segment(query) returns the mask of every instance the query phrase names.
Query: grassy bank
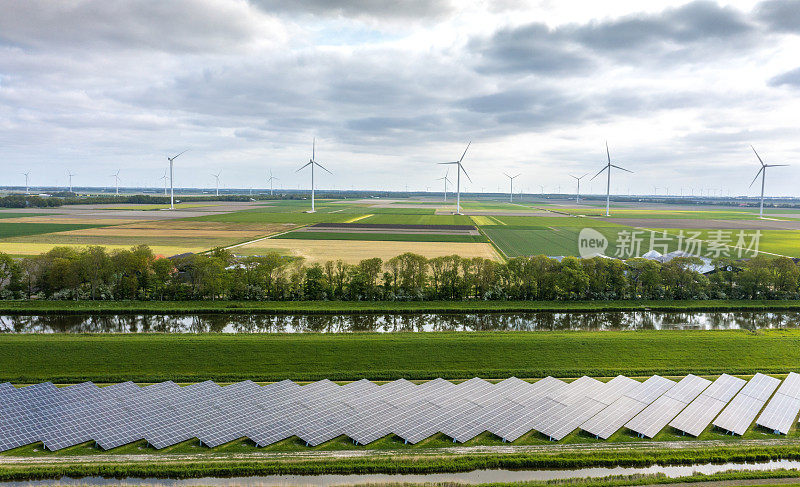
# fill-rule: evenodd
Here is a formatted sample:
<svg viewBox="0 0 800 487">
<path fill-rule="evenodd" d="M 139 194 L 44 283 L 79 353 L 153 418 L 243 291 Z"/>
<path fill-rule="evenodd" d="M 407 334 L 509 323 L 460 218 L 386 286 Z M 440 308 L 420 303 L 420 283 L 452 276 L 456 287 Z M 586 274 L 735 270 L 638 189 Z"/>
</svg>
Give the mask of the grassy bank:
<svg viewBox="0 0 800 487">
<path fill-rule="evenodd" d="M 419 474 L 469 471 L 479 469 L 569 469 L 618 466 L 641 467 L 656 464 L 685 465 L 702 463 L 755 462 L 776 459 L 800 459 L 800 449 L 796 446 L 774 447 L 742 448 L 733 447 L 703 448 L 688 450 L 657 450 L 644 452 L 633 450 L 603 452 L 479 454 L 428 456 L 386 456 L 380 457 L 312 459 L 296 457 L 277 459 L 265 459 L 205 458 L 196 460 L 184 458 L 172 459 L 163 456 L 159 462 L 146 461 L 90 462 L 55 464 L 7 464 L 0 466 L 0 481 L 87 476 L 181 478 L 274 475 L 364 474 L 377 473 L 402 474 Z M 723 474 L 726 481 L 738 478 L 766 478 L 771 476 L 770 472 L 738 472 Z"/>
<path fill-rule="evenodd" d="M 768 330 L 755 333 L 738 330 L 718 331 L 492 332 L 305 334 L 109 334 L 0 335 L 0 381 L 23 382 L 73 382 L 87 380 L 110 382 L 129 380 L 148 382 L 165 380 L 186 381 L 214 380 L 229 381 L 248 379 L 266 381 L 286 379 L 301 380 L 331 379 L 336 380 L 409 378 L 413 379 L 487 377 L 540 377 L 551 375 L 559 377 L 663 374 L 668 375 L 730 373 L 735 374 L 795 372 L 800 361 L 800 330 Z"/>
<path fill-rule="evenodd" d="M 625 311 L 644 310 L 667 311 L 761 311 L 800 310 L 800 300 L 756 300 L 642 301 L 628 300 L 606 301 L 410 301 L 406 302 L 388 301 L 183 301 L 49 301 L 45 300 L 15 301 L 0 301 L 0 313 L 13 314 L 127 313 L 292 313 L 327 314 L 357 312 L 361 313 L 484 312 L 584 311 Z"/>
</svg>

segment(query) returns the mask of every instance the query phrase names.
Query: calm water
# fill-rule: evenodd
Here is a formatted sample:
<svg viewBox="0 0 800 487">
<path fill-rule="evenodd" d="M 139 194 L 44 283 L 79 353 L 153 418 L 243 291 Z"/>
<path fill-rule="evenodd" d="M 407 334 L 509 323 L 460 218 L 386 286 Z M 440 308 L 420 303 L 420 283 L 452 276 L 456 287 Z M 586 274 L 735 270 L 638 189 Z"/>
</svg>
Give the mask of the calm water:
<svg viewBox="0 0 800 487">
<path fill-rule="evenodd" d="M 166 479 L 144 478 L 110 479 L 99 477 L 89 477 L 78 479 L 65 478 L 54 480 L 42 480 L 26 482 L 4 482 L 0 485 L 17 487 L 26 486 L 76 485 L 114 486 L 141 486 L 307 486 L 324 487 L 359 484 L 394 483 L 432 483 L 451 482 L 465 484 L 477 484 L 499 482 L 512 482 L 541 481 L 574 478 L 591 478 L 623 475 L 646 474 L 663 474 L 671 478 L 687 476 L 697 473 L 712 474 L 733 470 L 766 471 L 780 469 L 800 469 L 800 462 L 787 460 L 775 460 L 770 462 L 753 463 L 702 464 L 683 466 L 669 466 L 590 468 L 569 470 L 478 470 L 469 472 L 419 475 L 406 475 L 374 474 L 357 475 L 275 476 L 219 478 L 210 477 L 193 479 Z"/>
<path fill-rule="evenodd" d="M 140 333 L 151 332 L 174 333 L 220 332 L 227 333 L 301 333 L 310 332 L 333 333 L 364 332 L 494 331 L 579 330 L 698 330 L 800 328 L 800 312 L 664 312 L 638 311 L 634 312 L 567 312 L 503 313 L 421 314 L 348 314 L 326 315 L 247 314 L 95 315 L 56 315 L 0 316 L 0 332 L 13 333 Z"/>
</svg>

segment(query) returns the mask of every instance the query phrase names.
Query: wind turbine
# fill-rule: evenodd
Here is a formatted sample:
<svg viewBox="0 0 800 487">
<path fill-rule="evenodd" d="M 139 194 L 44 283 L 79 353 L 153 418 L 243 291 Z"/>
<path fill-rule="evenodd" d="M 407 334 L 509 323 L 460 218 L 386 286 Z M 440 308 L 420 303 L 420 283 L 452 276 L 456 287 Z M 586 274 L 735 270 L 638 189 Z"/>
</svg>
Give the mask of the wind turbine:
<svg viewBox="0 0 800 487">
<path fill-rule="evenodd" d="M 73 192 L 72 177 L 76 175 L 72 173 L 68 171 L 67 170 L 67 175 L 69 179 L 69 192 L 71 193 Z"/>
<path fill-rule="evenodd" d="M 167 156 L 170 166 L 169 170 L 170 174 L 169 178 L 170 182 L 170 209 L 173 210 L 174 208 L 174 186 L 173 161 L 178 157 L 187 151 L 188 149 L 172 157 Z"/>
<path fill-rule="evenodd" d="M 444 201 L 446 204 L 447 198 L 447 185 L 450 181 L 448 177 L 449 173 L 449 167 L 444 177 L 439 178 L 436 180 L 443 180 L 444 182 Z"/>
<path fill-rule="evenodd" d="M 607 199 L 606 216 L 610 216 L 610 176 L 612 167 L 618 169 L 628 172 L 632 173 L 633 172 L 613 164 L 612 165 L 610 157 L 610 152 L 606 141 L 607 155 L 607 163 L 591 180 L 595 179 L 598 176 L 604 171 L 608 171 L 607 174 Z"/>
<path fill-rule="evenodd" d="M 316 161 L 315 160 L 315 137 L 312 144 L 312 156 L 308 163 L 299 168 L 296 172 L 298 172 L 307 167 L 311 165 L 311 210 L 307 213 L 315 213 L 315 189 L 314 168 L 316 165 L 327 172 L 332 175 L 333 173 L 328 170 Z"/>
<path fill-rule="evenodd" d="M 119 195 L 119 175 L 120 171 L 118 168 L 118 170 L 115 174 L 111 175 L 115 178 L 116 188 L 116 195 Z"/>
<path fill-rule="evenodd" d="M 23 173 L 25 176 L 25 184 L 26 188 L 25 190 L 25 194 L 29 194 L 29 177 L 30 171 Z"/>
<path fill-rule="evenodd" d="M 754 178 L 750 185 L 750 188 L 756 180 L 760 173 L 761 177 L 761 187 L 760 208 L 759 217 L 763 219 L 764 195 L 765 181 L 766 167 L 784 167 L 789 165 L 787 164 L 765 164 L 751 144 L 751 149 L 753 150 L 759 161 L 761 165 L 761 167 Z"/>
<path fill-rule="evenodd" d="M 471 183 L 471 179 L 463 167 L 462 162 L 468 149 L 471 145 L 471 141 L 470 141 L 461 157 L 458 161 L 441 163 L 438 164 L 445 165 L 457 165 L 457 193 L 456 210 L 455 214 L 461 214 L 460 203 L 460 175 L 462 171 Z"/>
<path fill-rule="evenodd" d="M 164 193 L 165 197 L 168 193 L 167 192 L 167 178 L 168 180 L 167 174 L 167 170 L 165 169 L 163 176 L 159 179 L 162 179 L 164 182 Z"/>
<path fill-rule="evenodd" d="M 216 174 L 211 174 L 215 177 L 216 181 L 216 194 L 215 194 L 218 198 L 219 194 L 219 179 L 221 172 L 221 171 Z"/>
<path fill-rule="evenodd" d="M 272 173 L 271 168 L 269 172 L 269 178 L 266 180 L 269 182 L 270 186 L 270 196 L 273 196 L 273 181 L 280 179 L 275 177 L 274 177 Z"/>
<path fill-rule="evenodd" d="M 519 176 L 520 176 L 520 174 L 514 175 L 516 176 L 511 176 L 505 173 L 504 174 L 508 179 L 509 177 L 510 183 L 509 202 L 512 203 L 513 201 L 513 180 Z"/>
<path fill-rule="evenodd" d="M 585 177 L 589 174 L 587 173 L 583 175 L 579 177 L 578 177 L 571 175 L 569 176 L 576 180 L 577 184 L 576 201 L 577 205 L 580 201 L 580 180 Z"/>
</svg>

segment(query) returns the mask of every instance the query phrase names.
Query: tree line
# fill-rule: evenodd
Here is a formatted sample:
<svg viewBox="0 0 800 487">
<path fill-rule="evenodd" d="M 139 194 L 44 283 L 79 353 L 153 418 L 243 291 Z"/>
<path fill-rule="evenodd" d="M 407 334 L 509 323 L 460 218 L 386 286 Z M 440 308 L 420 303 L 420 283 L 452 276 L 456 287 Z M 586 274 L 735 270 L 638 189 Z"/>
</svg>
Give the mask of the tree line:
<svg viewBox="0 0 800 487">
<path fill-rule="evenodd" d="M 712 299 L 800 299 L 800 266 L 790 258 L 759 256 L 746 261 L 723 259 L 714 262 L 715 270 L 707 275 L 696 272 L 699 259 L 687 257 L 677 258 L 665 263 L 638 258 L 624 261 L 599 257 L 588 259 L 565 257 L 561 261 L 543 256 L 518 257 L 502 262 L 481 258 L 464 258 L 456 255 L 430 258 L 408 252 L 383 262 L 380 258 L 366 259 L 355 265 L 340 260 L 309 264 L 300 259 L 269 253 L 263 256 L 239 257 L 219 248 L 206 254 L 190 254 L 169 258 L 157 257 L 147 245 L 108 252 L 104 247 L 56 247 L 44 254 L 19 259 L 0 253 L 0 299 L 115 300 L 415 300 L 529 300 Z"/>
</svg>

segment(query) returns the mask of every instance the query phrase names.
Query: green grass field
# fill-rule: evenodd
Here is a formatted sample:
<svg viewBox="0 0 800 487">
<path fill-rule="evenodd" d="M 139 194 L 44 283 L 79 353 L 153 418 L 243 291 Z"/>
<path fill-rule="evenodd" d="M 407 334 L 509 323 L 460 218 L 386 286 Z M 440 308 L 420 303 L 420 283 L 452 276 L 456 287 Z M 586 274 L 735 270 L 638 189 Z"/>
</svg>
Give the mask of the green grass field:
<svg viewBox="0 0 800 487">
<path fill-rule="evenodd" d="M 455 242 L 482 243 L 488 241 L 483 235 L 447 235 L 425 234 L 358 233 L 319 232 L 299 231 L 295 231 L 273 237 L 277 239 L 331 240 L 385 241 L 433 242 Z"/>
<path fill-rule="evenodd" d="M 94 228 L 106 225 L 78 224 L 35 223 L 0 223 L 0 238 L 6 238 L 33 235 L 37 235 L 90 228 Z"/>
<path fill-rule="evenodd" d="M 579 332 L 504 332 L 377 334 L 265 334 L 231 335 L 224 334 L 170 335 L 0 335 L 0 381 L 27 383 L 49 380 L 70 383 L 88 380 L 99 382 L 172 380 L 185 382 L 211 379 L 221 381 L 250 379 L 260 381 L 289 379 L 298 380 L 332 379 L 345 380 L 368 378 L 372 380 L 483 377 L 487 378 L 556 376 L 561 377 L 627 375 L 631 376 L 729 373 L 733 374 L 780 373 L 796 370 L 800 357 L 800 330 L 769 331 L 754 334 L 743 331 L 695 331 Z"/>
</svg>

